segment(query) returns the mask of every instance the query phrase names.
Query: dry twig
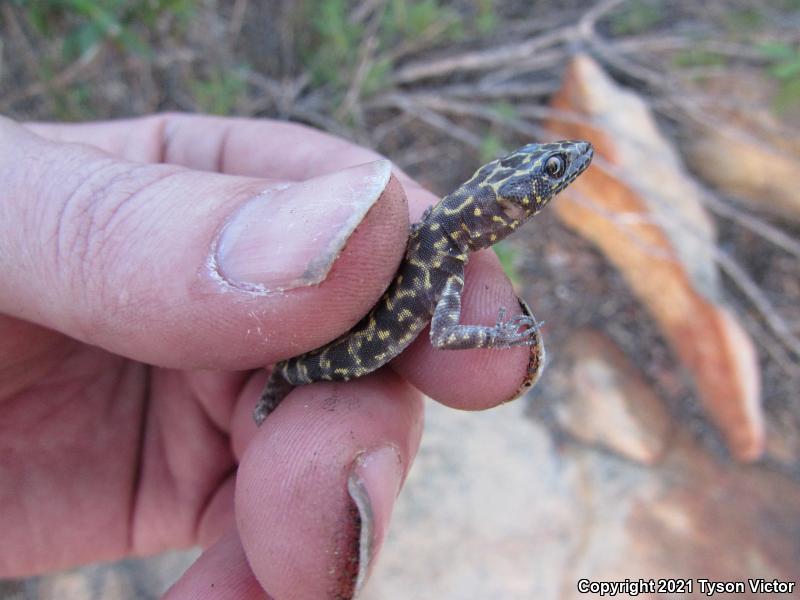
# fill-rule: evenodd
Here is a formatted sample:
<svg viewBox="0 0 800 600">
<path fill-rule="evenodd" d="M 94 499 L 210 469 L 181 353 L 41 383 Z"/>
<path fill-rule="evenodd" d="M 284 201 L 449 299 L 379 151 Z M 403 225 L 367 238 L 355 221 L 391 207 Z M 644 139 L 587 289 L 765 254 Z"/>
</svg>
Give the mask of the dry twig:
<svg viewBox="0 0 800 600">
<path fill-rule="evenodd" d="M 381 20 L 386 8 L 386 0 L 366 0 L 361 6 L 367 6 L 373 11 L 367 27 L 358 49 L 356 67 L 351 76 L 350 84 L 337 114 L 338 120 L 343 120 L 350 114 L 363 131 L 364 126 L 363 112 L 359 103 L 366 78 L 374 63 L 374 55 L 378 45 L 378 39 L 377 35 Z"/>
<path fill-rule="evenodd" d="M 800 338 L 793 334 L 789 325 L 780 315 L 764 292 L 752 279 L 736 260 L 715 245 L 715 259 L 730 279 L 748 299 L 764 320 L 767 326 L 786 348 L 790 350 L 796 357 L 800 358 Z"/>
<path fill-rule="evenodd" d="M 240 35 L 246 12 L 249 4 L 249 0 L 235 0 L 231 14 L 231 18 L 228 25 L 228 34 L 234 42 Z"/>
<path fill-rule="evenodd" d="M 716 197 L 714 194 L 706 192 L 702 196 L 702 200 L 705 206 L 718 215 L 731 220 L 779 248 L 791 254 L 796 257 L 800 258 L 800 242 L 783 231 L 754 215 L 732 206 Z"/>
<path fill-rule="evenodd" d="M 437 145 L 427 145 L 422 148 L 416 147 L 412 147 L 402 152 L 391 157 L 394 163 L 405 170 L 422 163 L 429 161 L 435 161 L 443 156 L 444 153 L 443 144 Z"/>
<path fill-rule="evenodd" d="M 495 99 L 530 98 L 548 96 L 555 92 L 558 88 L 558 81 L 547 81 L 531 83 L 522 82 L 520 83 L 514 82 L 499 84 L 485 84 L 480 81 L 477 85 L 471 84 L 462 84 L 437 87 L 429 90 L 423 89 L 418 92 L 423 94 L 427 93 L 444 97 L 451 96 L 458 98 L 477 99 Z"/>
<path fill-rule="evenodd" d="M 373 102 L 374 106 L 394 107 L 413 115 L 429 125 L 474 148 L 479 149 L 482 145 L 481 137 L 459 126 L 440 114 L 424 106 L 407 95 L 398 93 L 385 95 Z"/>
<path fill-rule="evenodd" d="M 738 315 L 741 319 L 744 327 L 758 345 L 764 349 L 767 353 L 780 367 L 786 374 L 793 379 L 800 380 L 800 364 L 789 355 L 780 342 L 775 339 L 775 337 L 768 332 L 758 319 L 742 310 Z"/>
<path fill-rule="evenodd" d="M 440 42 L 440 37 L 452 23 L 452 21 L 442 20 L 435 23 L 419 36 L 413 36 L 399 44 L 380 58 L 388 60 L 393 64 L 409 55 L 417 53 L 434 46 Z"/>
<path fill-rule="evenodd" d="M 394 84 L 407 84 L 421 80 L 450 75 L 457 72 L 471 72 L 497 68 L 520 62 L 531 64 L 535 63 L 537 56 L 541 51 L 561 44 L 569 40 L 571 28 L 563 28 L 539 36 L 526 41 L 503 45 L 477 51 L 471 51 L 456 55 L 434 60 L 412 63 L 397 71 L 392 79 Z"/>
</svg>

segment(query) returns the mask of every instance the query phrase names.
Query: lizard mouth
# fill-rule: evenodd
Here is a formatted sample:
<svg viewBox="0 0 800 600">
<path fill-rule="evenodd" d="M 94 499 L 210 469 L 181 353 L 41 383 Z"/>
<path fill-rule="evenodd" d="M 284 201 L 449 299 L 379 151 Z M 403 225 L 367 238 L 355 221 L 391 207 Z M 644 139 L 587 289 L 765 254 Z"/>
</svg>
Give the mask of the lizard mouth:
<svg viewBox="0 0 800 600">
<path fill-rule="evenodd" d="M 553 193 L 554 196 L 559 193 L 577 178 L 582 173 L 587 169 L 591 162 L 594 152 L 592 144 L 584 141 L 572 142 L 572 146 L 568 149 L 569 163 L 565 176 L 561 179 Z"/>
<path fill-rule="evenodd" d="M 588 167 L 592 160 L 594 151 L 591 143 L 587 142 L 577 142 L 574 149 L 575 155 L 569 169 L 573 171 L 570 175 L 570 181 L 572 180 L 582 173 Z"/>
</svg>

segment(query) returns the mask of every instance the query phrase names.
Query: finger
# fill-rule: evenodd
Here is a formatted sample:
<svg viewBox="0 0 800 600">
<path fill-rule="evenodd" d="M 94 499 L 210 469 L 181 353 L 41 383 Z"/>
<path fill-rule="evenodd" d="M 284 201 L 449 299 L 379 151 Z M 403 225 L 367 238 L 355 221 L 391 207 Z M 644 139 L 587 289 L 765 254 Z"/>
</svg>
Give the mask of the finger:
<svg viewBox="0 0 800 600">
<path fill-rule="evenodd" d="M 197 600 L 265 600 L 269 598 L 253 574 L 249 566 L 237 532 L 232 529 L 205 551 L 170 589 L 164 596 L 164 600 L 182 600 L 186 599 Z"/>
<path fill-rule="evenodd" d="M 5 282 L 0 289 L 0 312 L 53 328 L 78 339 L 139 360 L 183 368 L 249 368 L 315 348 L 349 328 L 375 303 L 397 268 L 404 249 L 408 225 L 406 200 L 386 161 L 373 162 L 297 184 L 190 171 L 182 167 L 124 162 L 90 147 L 46 141 L 7 120 L 1 120 L 0 139 L 0 263 Z"/>
<path fill-rule="evenodd" d="M 391 362 L 392 368 L 427 395 L 449 406 L 472 410 L 485 409 L 515 398 L 525 387 L 528 376 L 532 349 L 524 347 L 464 350 L 438 350 L 431 345 L 427 327 L 405 352 Z M 491 250 L 472 254 L 466 270 L 460 323 L 495 326 L 500 306 L 507 309 L 507 319 L 521 313 L 519 303 L 509 280 L 503 273 L 496 255 Z"/>
<path fill-rule="evenodd" d="M 38 131 L 55 138 L 92 143 L 111 152 L 139 156 L 137 147 L 150 148 L 148 159 L 166 161 L 202 169 L 224 168 L 242 174 L 294 179 L 306 177 L 365 161 L 376 155 L 370 151 L 321 132 L 297 124 L 187 115 L 161 115 L 136 121 L 136 128 L 124 121 L 84 125 L 36 125 Z M 487 408 L 514 397 L 529 376 L 530 353 L 524 348 L 464 351 L 436 350 L 430 346 L 427 329 L 407 351 L 394 361 L 393 366 L 429 396 L 451 406 L 472 409 Z M 509 282 L 493 253 L 481 252 L 472 256 L 468 268 L 461 323 L 495 325 L 499 306 L 505 306 L 511 316 L 518 313 L 518 305 Z M 412 222 L 437 198 L 400 173 L 404 187 L 407 191 Z M 298 153 L 283 151 L 299 131 L 307 135 L 310 142 Z"/>
<path fill-rule="evenodd" d="M 253 436 L 240 463 L 236 489 L 237 525 L 250 566 L 268 593 L 275 598 L 349 598 L 362 585 L 384 538 L 395 497 L 418 446 L 422 421 L 422 403 L 418 393 L 387 369 L 345 384 L 317 384 L 296 389 Z M 249 412 L 253 405 L 245 390 L 242 412 Z M 237 434 L 247 436 L 253 432 L 249 428 Z M 252 391 L 263 383 L 255 380 Z"/>
</svg>

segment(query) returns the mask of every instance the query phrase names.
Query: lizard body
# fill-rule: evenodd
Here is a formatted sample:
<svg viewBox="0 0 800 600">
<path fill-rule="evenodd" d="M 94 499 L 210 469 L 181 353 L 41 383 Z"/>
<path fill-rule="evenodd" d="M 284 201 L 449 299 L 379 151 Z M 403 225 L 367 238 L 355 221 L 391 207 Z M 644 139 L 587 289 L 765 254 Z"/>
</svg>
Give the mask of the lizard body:
<svg viewBox="0 0 800 600">
<path fill-rule="evenodd" d="M 254 412 L 255 421 L 260 424 L 293 387 L 319 381 L 344 381 L 363 376 L 381 367 L 403 351 L 430 322 L 430 336 L 433 346 L 442 349 L 459 349 L 537 345 L 543 355 L 536 322 L 523 303 L 526 313 L 504 321 L 504 308 L 500 309 L 497 324 L 493 326 L 459 325 L 465 265 L 471 252 L 488 247 L 504 238 L 535 214 L 589 166 L 593 152 L 590 144 L 578 140 L 542 144 L 529 144 L 502 158 L 484 165 L 466 182 L 427 210 L 419 223 L 412 225 L 405 256 L 390 286 L 369 313 L 348 332 L 322 347 L 276 364 Z"/>
</svg>

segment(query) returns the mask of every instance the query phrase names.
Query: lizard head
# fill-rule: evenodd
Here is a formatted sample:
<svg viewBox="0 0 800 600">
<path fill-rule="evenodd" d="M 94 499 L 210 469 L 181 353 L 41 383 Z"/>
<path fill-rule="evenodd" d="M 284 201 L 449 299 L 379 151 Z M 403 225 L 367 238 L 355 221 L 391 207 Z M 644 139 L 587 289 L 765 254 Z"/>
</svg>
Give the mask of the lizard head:
<svg viewBox="0 0 800 600">
<path fill-rule="evenodd" d="M 459 215 L 459 226 L 470 233 L 467 242 L 469 248 L 476 249 L 490 246 L 514 231 L 517 227 L 544 208 L 549 201 L 579 176 L 589 165 L 593 155 L 592 145 L 584 141 L 561 141 L 551 143 L 529 144 L 480 168 L 463 187 L 464 193 L 472 198 L 473 204 Z"/>
<path fill-rule="evenodd" d="M 496 202 L 513 218 L 523 221 L 542 209 L 551 199 L 565 188 L 587 168 L 593 156 L 593 149 L 590 143 L 582 141 L 562 141 L 558 142 L 527 145 L 496 161 L 495 170 L 486 180 L 496 194 Z"/>
</svg>

